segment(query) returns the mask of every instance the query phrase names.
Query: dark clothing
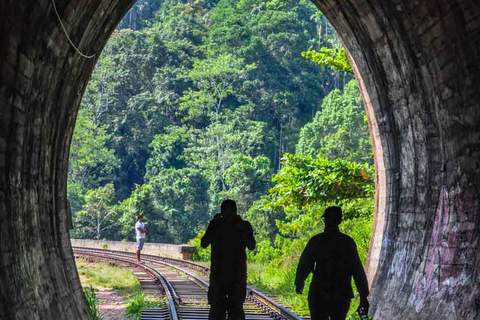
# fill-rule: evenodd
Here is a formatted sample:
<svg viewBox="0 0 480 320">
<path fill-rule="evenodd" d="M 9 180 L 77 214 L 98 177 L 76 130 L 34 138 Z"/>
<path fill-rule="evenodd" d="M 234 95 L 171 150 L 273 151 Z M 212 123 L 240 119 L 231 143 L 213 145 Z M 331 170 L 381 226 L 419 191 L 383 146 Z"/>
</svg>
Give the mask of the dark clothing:
<svg viewBox="0 0 480 320">
<path fill-rule="evenodd" d="M 228 311 L 228 320 L 241 320 L 245 319 L 245 314 L 243 308 L 243 303 L 246 297 L 246 284 L 243 280 L 239 282 L 231 281 L 233 282 L 221 282 L 217 283 L 213 278 L 210 282 L 208 297 L 208 301 L 211 306 L 209 316 L 209 320 L 225 320 Z"/>
<path fill-rule="evenodd" d="M 297 288 L 303 289 L 305 280 L 310 272 L 313 272 L 313 278 L 310 286 L 309 297 L 309 304 L 313 320 L 326 319 L 330 316 L 334 319 L 345 319 L 344 310 L 348 306 L 353 295 L 351 281 L 352 275 L 361 297 L 367 297 L 369 293 L 367 279 L 357 251 L 356 245 L 353 239 L 337 230 L 322 233 L 311 238 L 302 254 L 298 265 L 295 283 Z M 327 311 L 336 313 L 335 318 L 333 313 L 324 315 Z"/>
<path fill-rule="evenodd" d="M 239 215 L 229 215 L 225 216 L 218 214 L 210 223 L 204 236 L 201 241 L 201 246 L 205 248 L 212 244 L 211 257 L 211 266 L 210 283 L 208 295 L 209 302 L 211 306 L 209 320 L 221 320 L 225 319 L 225 312 L 229 314 L 229 319 L 236 319 L 241 320 L 245 318 L 243 310 L 243 304 L 246 294 L 247 267 L 246 260 L 246 248 L 253 250 L 256 244 L 253 234 L 253 230 L 250 223 L 241 219 Z"/>
<path fill-rule="evenodd" d="M 345 319 L 349 309 L 351 300 L 350 298 L 342 300 L 326 300 L 310 295 L 309 296 L 308 302 L 312 320 L 343 320 Z"/>
</svg>

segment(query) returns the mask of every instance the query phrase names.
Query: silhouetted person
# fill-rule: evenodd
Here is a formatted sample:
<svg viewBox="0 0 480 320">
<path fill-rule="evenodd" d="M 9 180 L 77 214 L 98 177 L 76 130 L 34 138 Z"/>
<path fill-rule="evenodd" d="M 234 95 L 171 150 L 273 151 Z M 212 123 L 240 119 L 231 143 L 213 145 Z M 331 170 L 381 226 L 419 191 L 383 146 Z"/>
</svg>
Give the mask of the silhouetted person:
<svg viewBox="0 0 480 320">
<path fill-rule="evenodd" d="M 209 225 L 205 234 L 201 240 L 201 246 L 204 248 L 211 244 L 211 267 L 210 284 L 208 294 L 208 301 L 211 306 L 209 316 L 209 320 L 224 320 L 228 312 L 228 320 L 241 320 L 245 319 L 245 314 L 243 309 L 243 305 L 246 295 L 247 266 L 246 261 L 246 248 L 253 250 L 256 244 L 253 234 L 253 230 L 250 223 L 241 219 L 237 214 L 237 209 L 235 201 L 231 200 L 224 200 L 221 205 L 221 213 L 216 215 Z"/>
<path fill-rule="evenodd" d="M 310 287 L 308 301 L 312 320 L 344 320 L 348 311 L 353 294 L 351 283 L 352 275 L 360 295 L 360 306 L 368 312 L 369 304 L 367 298 L 369 292 L 367 279 L 358 254 L 355 242 L 352 238 L 339 231 L 339 225 L 342 220 L 342 211 L 340 207 L 328 207 L 323 216 L 325 223 L 325 231 L 311 238 L 302 254 L 298 265 L 295 283 L 297 293 L 302 294 L 305 281 L 310 272 L 313 272 L 313 278 Z"/>
</svg>

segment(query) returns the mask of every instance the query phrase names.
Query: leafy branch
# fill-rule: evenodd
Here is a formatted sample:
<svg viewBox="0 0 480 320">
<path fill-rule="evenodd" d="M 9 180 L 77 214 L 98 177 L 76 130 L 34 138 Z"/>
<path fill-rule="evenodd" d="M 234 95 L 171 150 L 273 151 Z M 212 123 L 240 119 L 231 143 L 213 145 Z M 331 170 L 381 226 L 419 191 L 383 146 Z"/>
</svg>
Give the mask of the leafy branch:
<svg viewBox="0 0 480 320">
<path fill-rule="evenodd" d="M 338 70 L 352 74 L 353 74 L 353 69 L 348 58 L 345 48 L 335 49 L 325 47 L 321 47 L 320 51 L 306 51 L 301 53 L 302 57 L 303 57 L 316 63 L 325 66 L 325 65 Z"/>
</svg>

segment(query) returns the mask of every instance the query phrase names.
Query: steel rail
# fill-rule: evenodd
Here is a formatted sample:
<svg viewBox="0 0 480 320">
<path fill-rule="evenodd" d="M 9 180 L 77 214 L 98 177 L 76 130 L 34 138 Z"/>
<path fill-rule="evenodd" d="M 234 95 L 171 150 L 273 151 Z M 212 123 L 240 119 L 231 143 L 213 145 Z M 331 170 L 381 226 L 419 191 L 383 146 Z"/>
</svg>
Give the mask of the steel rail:
<svg viewBox="0 0 480 320">
<path fill-rule="evenodd" d="M 203 265 L 188 261 L 172 258 L 146 254 L 142 254 L 143 260 L 163 264 L 185 274 L 189 279 L 206 288 L 208 287 L 208 283 L 197 276 L 183 269 L 185 267 L 202 273 L 206 276 L 210 276 L 210 269 Z M 306 320 L 294 313 L 284 306 L 273 300 L 265 294 L 250 286 L 247 286 L 247 291 L 248 295 L 247 298 L 251 298 L 253 302 L 263 309 L 270 311 L 270 316 L 276 319 L 297 320 Z M 73 250 L 88 250 L 107 253 L 108 252 L 115 255 L 129 256 L 133 256 L 134 253 L 112 250 L 93 248 L 88 248 L 74 247 Z"/>
<path fill-rule="evenodd" d="M 102 250 L 82 250 L 74 249 L 74 252 L 88 256 L 93 257 L 103 258 L 107 261 L 112 260 L 129 263 L 133 266 L 139 267 L 143 269 L 155 277 L 158 281 L 164 290 L 163 290 L 166 297 L 167 298 L 165 302 L 168 308 L 168 312 L 170 320 L 179 320 L 178 313 L 176 307 L 176 302 L 180 300 L 175 290 L 165 277 L 159 272 L 153 268 L 148 266 L 136 263 L 131 258 L 124 255 L 112 254 L 104 255 L 108 252 L 102 252 Z"/>
</svg>

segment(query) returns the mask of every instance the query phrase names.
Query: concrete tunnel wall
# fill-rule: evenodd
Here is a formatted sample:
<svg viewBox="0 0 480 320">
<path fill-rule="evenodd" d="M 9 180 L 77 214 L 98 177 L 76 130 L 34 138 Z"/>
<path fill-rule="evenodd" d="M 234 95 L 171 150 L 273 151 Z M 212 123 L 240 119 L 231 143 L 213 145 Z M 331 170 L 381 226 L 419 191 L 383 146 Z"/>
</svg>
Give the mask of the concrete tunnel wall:
<svg viewBox="0 0 480 320">
<path fill-rule="evenodd" d="M 368 263 L 369 279 L 372 285 L 371 312 L 375 319 L 480 319 L 480 313 L 480 214 L 479 210 L 480 168 L 480 2 L 472 0 L 314 0 L 336 29 L 353 58 L 370 118 L 377 170 L 377 193 L 374 232 Z M 66 184 L 69 147 L 79 103 L 97 58 L 115 27 L 134 0 L 56 0 L 57 7 L 72 40 L 85 54 L 96 54 L 94 59 L 84 59 L 69 44 L 54 13 L 52 0 L 4 0 L 0 5 L 0 225 L 0 319 L 83 319 L 85 306 L 67 231 Z"/>
</svg>

